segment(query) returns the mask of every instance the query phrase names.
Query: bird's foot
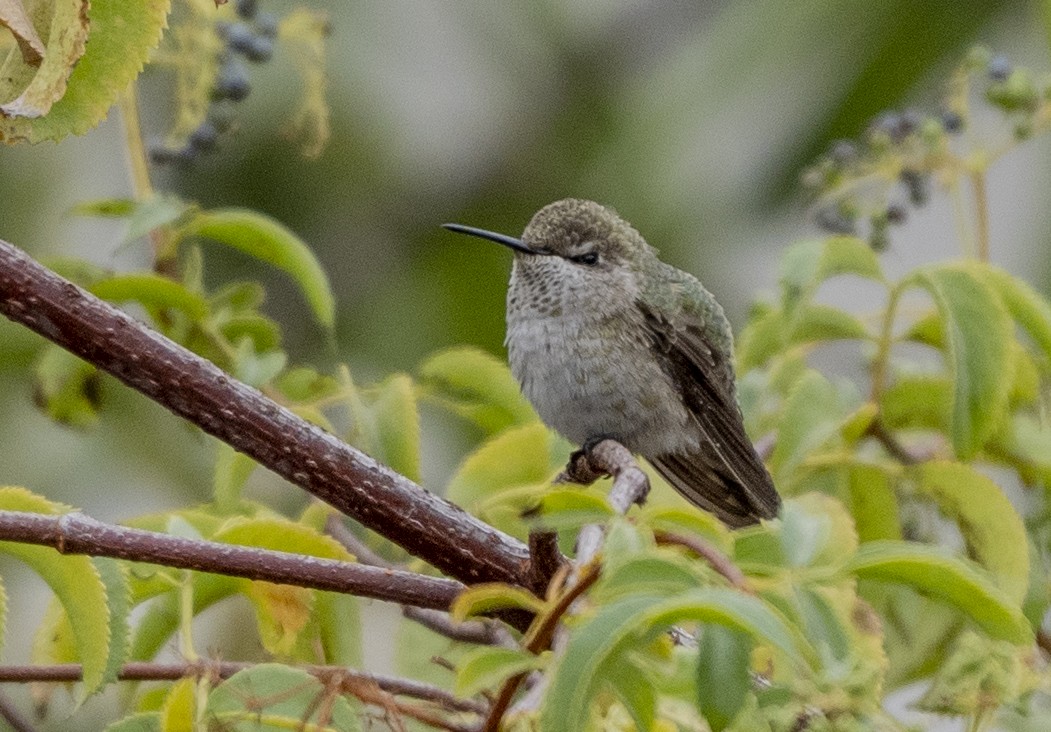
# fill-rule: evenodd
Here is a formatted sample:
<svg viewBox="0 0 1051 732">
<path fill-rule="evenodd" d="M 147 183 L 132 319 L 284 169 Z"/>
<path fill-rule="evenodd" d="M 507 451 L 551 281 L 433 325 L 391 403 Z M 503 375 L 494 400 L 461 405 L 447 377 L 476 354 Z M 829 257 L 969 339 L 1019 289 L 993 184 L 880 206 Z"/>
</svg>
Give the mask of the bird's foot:
<svg viewBox="0 0 1051 732">
<path fill-rule="evenodd" d="M 587 485 L 605 476 L 613 476 L 615 480 L 611 500 L 616 498 L 617 510 L 624 513 L 632 503 L 644 504 L 650 488 L 648 478 L 627 448 L 617 441 L 608 437 L 600 436 L 588 440 L 582 448 L 572 453 L 566 467 L 556 479 L 556 483 L 572 483 Z"/>
</svg>

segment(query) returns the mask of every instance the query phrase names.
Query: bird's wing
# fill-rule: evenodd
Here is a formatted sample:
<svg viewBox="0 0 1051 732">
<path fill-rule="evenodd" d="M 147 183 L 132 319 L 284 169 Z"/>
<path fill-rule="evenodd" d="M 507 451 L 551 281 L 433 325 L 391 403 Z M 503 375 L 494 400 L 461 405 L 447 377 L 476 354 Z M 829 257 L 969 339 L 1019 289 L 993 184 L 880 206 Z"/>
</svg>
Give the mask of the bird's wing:
<svg viewBox="0 0 1051 732">
<path fill-rule="evenodd" d="M 733 527 L 776 516 L 781 502 L 769 475 L 746 433 L 735 394 L 730 354 L 711 345 L 699 318 L 683 317 L 677 327 L 640 301 L 638 305 L 653 346 L 664 353 L 669 375 L 676 384 L 686 407 L 696 420 L 704 437 L 697 452 L 647 456 L 656 469 L 681 493 L 694 503 L 715 513 Z"/>
</svg>

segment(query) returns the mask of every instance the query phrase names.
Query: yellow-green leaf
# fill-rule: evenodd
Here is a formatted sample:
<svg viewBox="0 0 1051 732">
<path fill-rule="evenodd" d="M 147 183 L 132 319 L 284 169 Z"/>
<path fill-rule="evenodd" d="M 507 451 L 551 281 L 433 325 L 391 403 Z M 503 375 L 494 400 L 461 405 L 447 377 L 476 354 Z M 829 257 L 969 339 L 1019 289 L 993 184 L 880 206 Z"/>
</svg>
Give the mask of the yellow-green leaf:
<svg viewBox="0 0 1051 732">
<path fill-rule="evenodd" d="M 318 322 L 328 330 L 334 326 L 335 303 L 327 276 L 313 253 L 302 239 L 278 221 L 252 210 L 231 208 L 203 212 L 193 215 L 179 232 L 181 237 L 203 237 L 229 246 L 276 267 L 292 277 L 306 298 Z"/>
<path fill-rule="evenodd" d="M 450 609 L 450 615 L 455 619 L 461 621 L 473 616 L 488 614 L 496 610 L 511 609 L 524 609 L 534 613 L 541 613 L 545 607 L 544 602 L 528 591 L 514 586 L 496 583 L 485 583 L 472 586 L 459 595 Z"/>
<path fill-rule="evenodd" d="M 542 667 L 543 663 L 541 658 L 523 650 L 506 648 L 495 646 L 482 646 L 471 650 L 458 663 L 454 691 L 457 695 L 467 697 L 473 696 L 483 690 L 495 688 L 512 676 Z"/>
<path fill-rule="evenodd" d="M 505 362 L 482 350 L 471 347 L 458 347 L 437 352 L 419 366 L 419 381 L 426 394 L 459 415 L 476 423 L 491 435 L 509 427 L 536 421 L 537 417 L 526 400 Z"/>
<path fill-rule="evenodd" d="M 104 118 L 117 99 L 142 69 L 149 54 L 160 42 L 171 0 L 92 0 L 88 11 L 89 29 L 87 46 L 68 77 L 64 95 L 54 103 L 45 115 L 34 118 L 0 118 L 0 142 L 22 142 L 56 141 L 72 134 L 83 134 L 96 125 Z M 69 5 L 72 0 L 63 0 L 62 4 Z M 48 3 L 39 3 L 44 8 L 50 7 Z"/>
<path fill-rule="evenodd" d="M 970 556 L 987 569 L 1000 587 L 1012 601 L 1020 604 L 1027 594 L 1030 569 L 1026 527 L 1016 510 L 996 483 L 970 466 L 964 464 L 940 461 L 923 463 L 915 469 L 918 493 L 930 496 L 946 516 L 956 522 L 966 542 Z"/>
<path fill-rule="evenodd" d="M 551 452 L 552 435 L 543 424 L 535 421 L 521 426 L 505 430 L 487 441 L 473 453 L 466 458 L 448 484 L 446 494 L 452 502 L 471 510 L 484 500 L 507 489 L 526 485 L 542 483 L 550 477 L 554 467 Z"/>
<path fill-rule="evenodd" d="M 374 457 L 391 468 L 415 481 L 420 481 L 420 424 L 416 398 L 416 392 L 412 379 L 404 374 L 393 374 L 377 386 L 372 401 L 373 422 L 379 451 Z"/>
<path fill-rule="evenodd" d="M 983 569 L 970 561 L 953 555 L 941 547 L 901 541 L 874 541 L 861 546 L 847 564 L 847 571 L 862 579 L 871 579 L 906 584 L 929 596 L 950 604 L 968 616 L 993 637 L 1021 644 L 1032 643 L 1033 632 L 1021 609 L 995 583 Z"/>
<path fill-rule="evenodd" d="M 929 267 L 919 271 L 905 281 L 902 286 L 920 285 L 930 293 L 942 316 L 947 334 L 947 361 L 954 385 L 950 435 L 957 455 L 964 459 L 974 456 L 992 435 L 1006 412 L 1011 382 L 1009 371 L 1012 330 L 1011 320 L 1003 301 L 985 281 L 981 270 L 963 265 L 954 264 Z"/>
<path fill-rule="evenodd" d="M 141 272 L 126 274 L 114 275 L 93 284 L 89 289 L 95 295 L 104 300 L 117 303 L 129 301 L 138 302 L 150 310 L 172 309 L 182 311 L 193 321 L 203 320 L 209 314 L 206 300 L 200 294 L 190 291 L 180 283 L 153 273 Z"/>
</svg>

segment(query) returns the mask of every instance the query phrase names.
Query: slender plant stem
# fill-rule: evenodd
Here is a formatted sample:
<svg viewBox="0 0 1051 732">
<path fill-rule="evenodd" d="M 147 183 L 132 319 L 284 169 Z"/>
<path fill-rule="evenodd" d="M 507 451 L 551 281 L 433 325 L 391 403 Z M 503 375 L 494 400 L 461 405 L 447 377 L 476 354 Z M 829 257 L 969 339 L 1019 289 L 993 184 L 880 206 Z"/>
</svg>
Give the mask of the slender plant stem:
<svg viewBox="0 0 1051 732">
<path fill-rule="evenodd" d="M 134 197 L 138 201 L 147 199 L 154 195 L 154 190 L 150 179 L 148 163 L 140 123 L 136 84 L 132 83 L 119 98 L 119 106 L 124 129 L 125 145 Z"/>
<path fill-rule="evenodd" d="M 952 208 L 954 227 L 961 247 L 966 256 L 976 256 L 976 246 L 972 238 L 965 207 L 959 176 L 954 174 L 951 182 L 948 186 L 949 196 Z"/>
<path fill-rule="evenodd" d="M 988 198 L 985 174 L 983 170 L 974 170 L 971 174 L 975 211 L 975 221 L 977 233 L 977 247 L 976 254 L 979 261 L 988 262 L 990 245 Z"/>
<path fill-rule="evenodd" d="M 871 401 L 878 403 L 885 389 L 890 356 L 890 351 L 893 344 L 893 331 L 897 307 L 903 288 L 899 285 L 891 288 L 877 344 L 877 352 L 873 361 L 871 391 Z"/>
</svg>

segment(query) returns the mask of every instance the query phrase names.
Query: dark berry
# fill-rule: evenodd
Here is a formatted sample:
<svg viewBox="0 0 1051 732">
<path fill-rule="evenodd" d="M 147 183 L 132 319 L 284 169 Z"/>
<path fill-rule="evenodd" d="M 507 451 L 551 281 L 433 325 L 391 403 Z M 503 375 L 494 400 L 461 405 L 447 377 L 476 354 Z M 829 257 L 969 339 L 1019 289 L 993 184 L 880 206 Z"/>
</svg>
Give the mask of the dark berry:
<svg viewBox="0 0 1051 732">
<path fill-rule="evenodd" d="M 832 233 L 841 234 L 856 234 L 856 229 L 855 222 L 850 218 L 842 213 L 838 208 L 826 207 L 818 210 L 816 214 L 816 223 L 822 228 Z"/>
<path fill-rule="evenodd" d="M 275 38 L 278 32 L 279 22 L 277 16 L 271 13 L 260 13 L 255 20 L 255 29 L 258 34 L 267 38 Z"/>
<path fill-rule="evenodd" d="M 959 133 L 963 128 L 963 118 L 957 113 L 950 110 L 946 110 L 941 113 L 941 123 L 947 133 L 952 134 Z"/>
<path fill-rule="evenodd" d="M 244 19 L 249 20 L 256 16 L 258 9 L 258 4 L 257 0 L 237 0 L 236 5 L 236 11 L 238 16 Z"/>
<path fill-rule="evenodd" d="M 158 141 L 153 141 L 148 148 L 148 154 L 150 161 L 161 166 L 175 162 L 178 158 L 178 151 L 169 147 L 162 142 Z"/>
<path fill-rule="evenodd" d="M 225 37 L 228 47 L 233 50 L 240 53 L 247 53 L 256 37 L 249 25 L 240 22 L 231 25 L 228 29 Z"/>
<path fill-rule="evenodd" d="M 922 122 L 922 116 L 917 110 L 911 109 L 905 111 L 901 116 L 899 120 L 899 134 L 903 137 L 917 130 Z"/>
<path fill-rule="evenodd" d="M 920 206 L 926 203 L 929 197 L 929 192 L 928 187 L 929 182 L 928 177 L 913 169 L 903 169 L 900 174 L 900 179 L 904 185 L 908 194 L 910 202 L 916 206 Z"/>
<path fill-rule="evenodd" d="M 1012 70 L 1010 62 L 1004 55 L 999 54 L 994 56 L 989 62 L 987 68 L 987 72 L 990 78 L 995 81 L 1005 81 L 1009 76 Z"/>
<path fill-rule="evenodd" d="M 247 77 L 247 71 L 243 65 L 235 61 L 229 61 L 222 65 L 217 76 L 213 90 L 212 97 L 217 100 L 226 99 L 234 101 L 241 101 L 248 95 L 251 89 L 250 83 Z"/>
<path fill-rule="evenodd" d="M 218 138 L 219 132 L 215 125 L 205 119 L 190 135 L 188 141 L 190 147 L 196 151 L 201 152 L 209 152 L 215 149 Z"/>
<path fill-rule="evenodd" d="M 236 118 L 236 113 L 232 102 L 228 100 L 221 100 L 212 103 L 209 108 L 207 114 L 207 121 L 220 133 L 225 132 L 231 128 Z"/>
<path fill-rule="evenodd" d="M 248 60 L 257 63 L 269 61 L 273 54 L 274 47 L 273 42 L 270 38 L 258 35 L 253 37 L 248 49 L 244 50 L 244 54 Z"/>
<path fill-rule="evenodd" d="M 897 203 L 891 203 L 886 210 L 886 219 L 889 224 L 901 224 L 905 222 L 907 218 L 907 210 L 904 205 Z"/>
</svg>

